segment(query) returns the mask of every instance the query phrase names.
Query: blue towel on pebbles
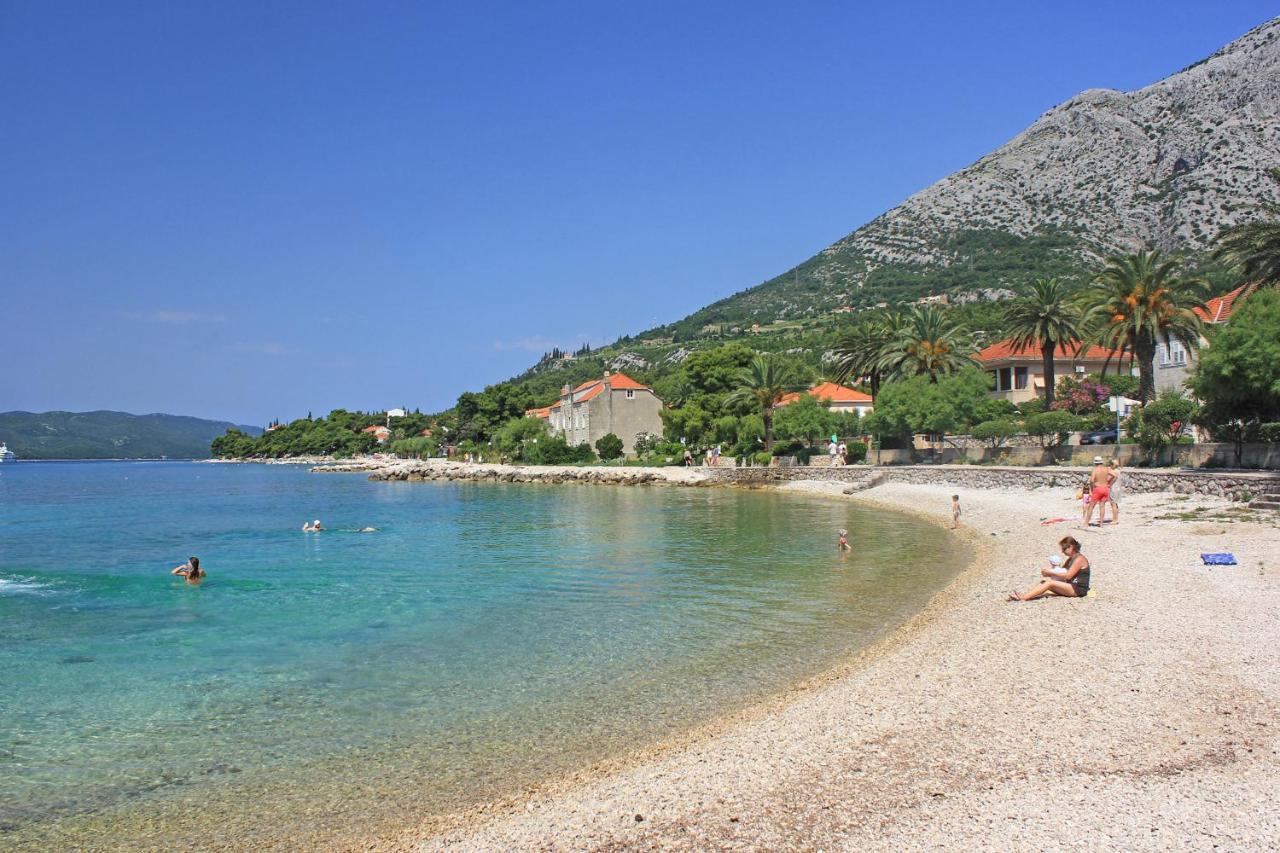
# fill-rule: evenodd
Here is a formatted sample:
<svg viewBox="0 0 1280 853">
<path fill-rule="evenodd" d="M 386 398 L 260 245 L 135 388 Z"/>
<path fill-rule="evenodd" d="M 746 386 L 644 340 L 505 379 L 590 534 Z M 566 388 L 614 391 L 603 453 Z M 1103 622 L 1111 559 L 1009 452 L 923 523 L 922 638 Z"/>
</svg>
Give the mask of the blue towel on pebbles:
<svg viewBox="0 0 1280 853">
<path fill-rule="evenodd" d="M 1237 561 L 1232 553 L 1202 553 L 1201 557 L 1205 565 L 1237 565 Z"/>
</svg>

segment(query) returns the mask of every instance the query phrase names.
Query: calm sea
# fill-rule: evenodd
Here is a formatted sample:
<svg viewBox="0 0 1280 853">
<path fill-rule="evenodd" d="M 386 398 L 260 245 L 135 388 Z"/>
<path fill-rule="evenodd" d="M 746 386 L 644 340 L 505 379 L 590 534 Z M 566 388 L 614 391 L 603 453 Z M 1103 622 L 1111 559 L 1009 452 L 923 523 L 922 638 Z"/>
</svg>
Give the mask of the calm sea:
<svg viewBox="0 0 1280 853">
<path fill-rule="evenodd" d="M 0 467 L 0 848 L 236 846 L 307 846 L 313 830 L 359 837 L 457 808 L 639 746 L 770 694 L 820 670 L 898 624 L 954 576 L 965 557 L 946 533 L 908 517 L 797 495 L 712 489 L 369 482 L 363 475 L 315 475 L 300 467 L 177 463 L 22 463 Z M 167 573 L 195 553 L 209 577 L 196 589 Z M 849 527 L 856 551 L 845 561 L 834 552 L 837 527 Z M 302 522 L 319 516 L 329 531 L 300 533 Z"/>
</svg>

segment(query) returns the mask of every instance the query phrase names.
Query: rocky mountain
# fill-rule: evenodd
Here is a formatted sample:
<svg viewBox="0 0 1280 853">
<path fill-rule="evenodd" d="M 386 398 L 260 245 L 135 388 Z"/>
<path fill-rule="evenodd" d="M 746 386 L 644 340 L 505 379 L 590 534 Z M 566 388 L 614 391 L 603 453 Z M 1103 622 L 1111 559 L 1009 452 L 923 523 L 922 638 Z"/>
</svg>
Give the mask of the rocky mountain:
<svg viewBox="0 0 1280 853">
<path fill-rule="evenodd" d="M 137 415 L 112 411 L 74 412 L 57 411 L 38 413 L 12 411 L 0 413 L 0 437 L 21 460 L 62 459 L 208 458 L 212 439 L 224 433 L 231 423 L 164 414 Z M 261 435 L 261 428 L 240 426 L 241 430 L 253 435 Z"/>
<path fill-rule="evenodd" d="M 1261 25 L 1204 60 L 1147 87 L 1130 92 L 1092 88 L 1049 110 L 1015 138 L 970 166 L 935 183 L 783 275 L 709 306 L 671 327 L 685 336 L 711 323 L 747 323 L 812 316 L 846 305 L 857 307 L 945 293 L 965 301 L 1019 287 L 1039 275 L 1082 277 L 1108 253 L 1148 245 L 1202 256 L 1220 229 L 1248 218 L 1262 202 L 1280 202 L 1280 183 L 1271 174 L 1280 164 L 1280 17 Z"/>
</svg>

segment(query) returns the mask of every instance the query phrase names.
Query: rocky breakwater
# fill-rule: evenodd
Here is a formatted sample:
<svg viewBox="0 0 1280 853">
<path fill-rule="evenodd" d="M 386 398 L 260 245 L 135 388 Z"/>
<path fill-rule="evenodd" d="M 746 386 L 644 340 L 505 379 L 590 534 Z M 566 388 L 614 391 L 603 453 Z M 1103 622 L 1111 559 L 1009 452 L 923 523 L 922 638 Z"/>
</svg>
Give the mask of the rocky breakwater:
<svg viewBox="0 0 1280 853">
<path fill-rule="evenodd" d="M 372 468 L 362 465 L 327 466 L 317 471 L 340 472 L 355 472 L 368 471 L 370 480 L 415 482 L 430 481 L 461 481 L 606 485 L 699 485 L 707 482 L 707 478 L 694 469 L 672 468 L 545 466 L 530 466 L 456 463 L 437 461 L 388 463 Z"/>
</svg>

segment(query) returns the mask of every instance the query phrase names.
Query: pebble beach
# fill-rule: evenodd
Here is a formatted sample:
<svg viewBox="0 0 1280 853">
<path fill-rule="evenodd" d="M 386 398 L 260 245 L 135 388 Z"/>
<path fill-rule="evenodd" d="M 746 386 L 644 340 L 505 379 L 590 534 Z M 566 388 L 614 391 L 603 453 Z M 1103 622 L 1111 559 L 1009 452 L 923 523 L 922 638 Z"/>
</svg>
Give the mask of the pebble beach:
<svg viewBox="0 0 1280 853">
<path fill-rule="evenodd" d="M 887 484 L 849 496 L 833 483 L 798 482 L 782 487 L 913 512 L 950 524 L 950 494 L 959 492 L 964 513 L 958 533 L 978 554 L 972 566 L 905 627 L 835 670 L 777 698 L 655 748 L 541 786 L 512 801 L 492 803 L 361 845 L 373 850 L 889 849 L 1273 849 L 1280 834 L 1280 803 L 1274 796 L 1280 711 L 1280 559 L 1280 519 L 1214 497 L 1141 494 L 1125 499 L 1119 525 L 1080 529 L 1077 504 L 1062 490 L 967 490 L 944 486 Z M 1006 592 L 1029 587 L 1062 535 L 1076 535 L 1094 566 L 1089 597 L 1007 604 Z M 1231 551 L 1240 565 L 1204 567 L 1200 552 Z"/>
</svg>

